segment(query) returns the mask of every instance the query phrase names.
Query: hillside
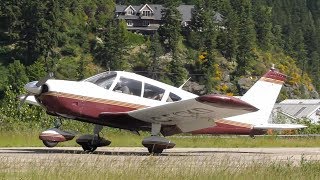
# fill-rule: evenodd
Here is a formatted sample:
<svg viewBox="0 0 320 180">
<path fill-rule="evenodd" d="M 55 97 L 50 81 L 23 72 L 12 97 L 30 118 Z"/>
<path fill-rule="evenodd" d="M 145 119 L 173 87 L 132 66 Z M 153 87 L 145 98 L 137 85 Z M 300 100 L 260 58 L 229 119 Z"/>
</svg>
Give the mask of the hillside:
<svg viewBox="0 0 320 180">
<path fill-rule="evenodd" d="M 172 15 L 163 17 L 163 24 L 154 36 L 136 34 L 128 31 L 126 22 L 117 20 L 114 15 L 115 3 L 110 0 L 77 0 L 67 2 L 60 0 L 43 2 L 39 0 L 25 0 L 17 2 L 2 1 L 0 11 L 0 98 L 3 99 L 8 88 L 16 94 L 20 94 L 24 83 L 38 79 L 43 76 L 49 71 L 53 71 L 58 78 L 79 80 L 107 69 L 133 71 L 176 86 L 181 85 L 188 77 L 192 77 L 190 81 L 185 88 L 199 94 L 214 92 L 223 94 L 240 95 L 260 76 L 270 68 L 271 64 L 290 77 L 283 90 L 280 99 L 291 98 L 319 98 L 320 79 L 320 5 L 317 1 L 308 0 L 304 1 L 298 0 L 289 1 L 281 0 L 221 0 L 207 2 L 202 0 L 182 1 L 116 1 L 125 4 L 141 4 L 146 3 L 163 4 Z M 182 3 L 195 5 L 190 25 L 186 27 L 181 27 L 180 16 L 174 8 Z M 215 22 L 211 19 L 215 12 L 222 13 L 223 22 Z"/>
</svg>

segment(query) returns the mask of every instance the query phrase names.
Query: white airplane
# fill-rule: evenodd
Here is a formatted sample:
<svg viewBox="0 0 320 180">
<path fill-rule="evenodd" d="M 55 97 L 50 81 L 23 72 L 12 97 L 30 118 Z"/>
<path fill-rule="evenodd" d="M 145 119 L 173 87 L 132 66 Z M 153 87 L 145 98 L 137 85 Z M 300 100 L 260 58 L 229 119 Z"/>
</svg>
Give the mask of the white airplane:
<svg viewBox="0 0 320 180">
<path fill-rule="evenodd" d="M 247 129 L 268 129 L 274 125 L 266 124 L 257 125 L 249 127 L 250 122 L 239 122 L 238 119 L 242 115 L 249 118 L 259 115 L 266 113 L 265 106 L 271 106 L 268 98 L 276 99 L 278 92 L 286 76 L 272 69 L 266 74 L 240 99 L 233 97 L 213 94 L 201 96 L 196 95 L 175 87 L 132 73 L 120 71 L 105 72 L 80 81 L 53 80 L 48 76 L 39 81 L 34 81 L 25 85 L 25 88 L 28 93 L 21 101 L 29 103 L 39 105 L 45 109 L 47 113 L 54 116 L 67 118 L 95 124 L 93 135 L 84 135 L 79 137 L 76 141 L 86 151 L 93 152 L 97 147 L 109 145 L 111 142 L 99 136 L 100 131 L 106 126 L 129 130 L 136 133 L 140 130 L 151 131 L 151 136 L 143 139 L 142 145 L 146 147 L 150 153 L 162 153 L 163 149 L 173 148 L 176 144 L 159 135 L 168 136 L 185 132 L 196 132 L 222 123 L 227 125 L 238 126 L 243 128 L 245 124 Z M 75 135 L 69 132 L 60 130 L 59 125 L 41 133 L 39 137 L 47 147 L 55 147 L 57 143 L 73 139 Z M 290 125 L 290 128 L 300 128 L 305 127 L 300 125 Z M 257 107 L 264 109 L 261 112 Z M 251 113 L 256 111 L 258 114 Z M 275 126 L 278 128 L 284 126 Z"/>
</svg>

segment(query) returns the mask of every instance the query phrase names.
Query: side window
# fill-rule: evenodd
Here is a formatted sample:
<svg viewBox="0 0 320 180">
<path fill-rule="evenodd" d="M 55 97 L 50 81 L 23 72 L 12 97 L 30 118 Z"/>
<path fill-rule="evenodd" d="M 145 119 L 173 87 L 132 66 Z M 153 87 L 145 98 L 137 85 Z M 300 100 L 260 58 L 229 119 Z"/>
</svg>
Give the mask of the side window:
<svg viewBox="0 0 320 180">
<path fill-rule="evenodd" d="M 156 86 L 148 84 L 149 83 L 145 83 L 144 92 L 143 97 L 146 98 L 150 99 L 159 100 L 159 102 L 162 98 L 164 94 L 165 90 Z"/>
<path fill-rule="evenodd" d="M 181 98 L 175 94 L 170 92 L 168 99 L 167 98 L 166 102 L 172 102 L 181 100 Z"/>
<path fill-rule="evenodd" d="M 122 77 L 120 77 L 119 82 L 118 82 L 113 90 L 114 91 L 137 96 L 141 96 L 141 94 L 142 82 L 135 80 Z"/>
</svg>

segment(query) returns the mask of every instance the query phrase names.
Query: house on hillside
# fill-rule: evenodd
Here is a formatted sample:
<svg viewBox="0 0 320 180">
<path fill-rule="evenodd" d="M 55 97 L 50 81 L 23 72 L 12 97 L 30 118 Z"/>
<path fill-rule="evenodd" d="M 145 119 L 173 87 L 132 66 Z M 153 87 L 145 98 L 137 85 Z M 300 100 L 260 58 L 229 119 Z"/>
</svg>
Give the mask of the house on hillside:
<svg viewBox="0 0 320 180">
<path fill-rule="evenodd" d="M 309 119 L 313 123 L 320 123 L 320 99 L 288 99 L 276 104 L 275 105 L 273 111 L 273 117 L 274 115 L 273 122 L 276 123 L 276 117 L 280 115 L 278 114 L 283 114 L 288 115 L 288 117 L 296 118 L 300 119 L 301 118 L 305 118 Z"/>
<path fill-rule="evenodd" d="M 154 34 L 158 29 L 161 23 L 162 14 L 161 13 L 165 6 L 158 4 L 145 4 L 136 6 L 132 5 L 116 5 L 115 14 L 116 18 L 120 20 L 121 19 L 125 20 L 127 24 L 127 29 L 133 32 L 138 32 L 144 34 Z M 193 8 L 194 10 L 194 5 L 181 5 L 177 8 L 181 15 L 181 25 L 185 27 L 189 25 L 191 21 L 192 14 Z M 220 13 L 216 13 L 213 18 L 217 22 L 222 22 L 222 16 Z"/>
</svg>

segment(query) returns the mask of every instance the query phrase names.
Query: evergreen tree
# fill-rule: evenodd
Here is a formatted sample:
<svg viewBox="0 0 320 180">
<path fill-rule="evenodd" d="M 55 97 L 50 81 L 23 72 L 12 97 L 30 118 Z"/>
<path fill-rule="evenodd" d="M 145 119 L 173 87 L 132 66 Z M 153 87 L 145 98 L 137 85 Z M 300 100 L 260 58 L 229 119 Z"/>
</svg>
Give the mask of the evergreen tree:
<svg viewBox="0 0 320 180">
<path fill-rule="evenodd" d="M 12 91 L 13 90 L 16 94 L 20 93 L 23 86 L 29 81 L 27 76 L 26 74 L 26 70 L 24 65 L 19 62 L 21 61 L 16 60 L 8 66 L 8 82 L 10 83 Z"/>
<path fill-rule="evenodd" d="M 159 28 L 158 30 L 161 40 L 161 41 L 164 45 L 165 48 L 170 52 L 175 53 L 177 52 L 177 48 L 181 34 L 181 15 L 177 8 L 178 2 L 179 1 L 171 0 L 166 2 L 165 7 L 162 11 L 162 16 L 161 21 L 162 19 L 162 24 Z"/>
<path fill-rule="evenodd" d="M 220 10 L 223 16 L 223 19 L 222 28 L 220 28 L 219 34 L 217 38 L 217 47 L 225 58 L 231 61 L 231 59 L 235 57 L 237 48 L 238 34 L 238 22 L 237 17 L 235 13 L 230 4 L 230 0 L 224 0 L 222 3 L 221 8 Z"/>
<path fill-rule="evenodd" d="M 163 55 L 164 55 L 164 50 L 159 40 L 160 37 L 159 37 L 158 33 L 155 33 L 154 36 L 151 37 L 151 41 L 149 46 L 149 50 L 150 54 L 151 62 L 148 68 L 148 72 L 149 76 L 153 79 L 159 80 L 160 78 L 158 73 L 162 72 L 163 71 L 160 66 L 160 61 L 159 57 Z"/>
<path fill-rule="evenodd" d="M 59 16 L 59 3 L 54 0 L 44 2 L 40 0 L 32 0 L 27 3 L 23 8 L 22 19 L 23 17 L 23 27 L 20 36 L 23 41 L 20 41 L 20 48 L 25 48 L 25 56 L 21 57 L 24 61 L 25 64 L 30 65 L 35 61 L 41 56 L 45 56 L 48 52 L 52 51 L 53 48 L 57 46 L 57 33 L 59 32 L 58 28 L 57 21 L 56 21 Z"/>
<path fill-rule="evenodd" d="M 271 48 L 271 43 L 272 31 L 271 33 L 272 28 L 272 24 L 271 20 L 272 16 L 272 11 L 271 7 L 259 5 L 256 5 L 255 10 L 254 17 L 256 34 L 257 36 L 257 42 L 259 45 L 261 49 L 268 50 Z"/>
<path fill-rule="evenodd" d="M 186 77 L 187 73 L 185 68 L 184 67 L 181 57 L 180 57 L 178 45 L 181 40 L 181 15 L 177 8 L 180 2 L 181 1 L 171 0 L 165 3 L 165 7 L 162 11 L 162 25 L 160 26 L 158 31 L 160 36 L 161 41 L 163 44 L 166 50 L 172 54 L 172 60 L 169 65 L 168 67 L 169 71 L 169 76 L 174 85 L 178 86 L 182 84 L 184 79 L 186 79 Z"/>
<path fill-rule="evenodd" d="M 304 42 L 304 38 L 301 30 L 299 30 L 295 33 L 294 37 L 296 38 L 293 41 L 293 56 L 297 58 L 298 64 L 299 66 L 302 70 L 302 75 L 306 72 L 307 68 L 307 62 L 306 64 L 307 59 L 307 55 L 306 48 Z"/>
<path fill-rule="evenodd" d="M 238 64 L 236 72 L 237 75 L 244 75 L 248 73 L 248 72 L 252 72 L 254 58 L 255 58 L 254 52 L 253 52 L 256 47 L 256 43 L 255 39 L 256 35 L 254 29 L 254 23 L 252 19 L 251 1 L 247 0 L 234 0 L 233 2 L 232 0 L 232 5 L 236 12 L 239 18 L 239 42 L 237 50 L 236 58 Z"/>
<path fill-rule="evenodd" d="M 98 46 L 95 52 L 95 57 L 96 59 L 100 64 L 101 65 L 107 69 L 114 70 L 125 70 L 129 68 L 129 64 L 125 58 L 126 53 L 127 55 L 128 40 L 126 27 L 126 23 L 123 21 L 117 22 L 113 20 L 109 22 L 108 26 L 102 34 L 102 44 L 98 44 Z"/>
<path fill-rule="evenodd" d="M 272 36 L 271 43 L 276 50 L 282 50 L 284 46 L 284 44 L 282 32 L 282 27 L 279 25 L 274 25 L 272 29 Z"/>
<path fill-rule="evenodd" d="M 195 9 L 191 20 L 189 36 L 195 36 L 193 39 L 195 40 L 198 47 L 195 47 L 203 54 L 205 54 L 203 61 L 201 64 L 201 68 L 202 72 L 206 75 L 205 78 L 205 82 L 206 88 L 208 92 L 212 92 L 216 83 L 214 79 L 214 75 L 216 70 L 214 67 L 215 61 L 215 54 L 217 34 L 218 24 L 214 19 L 215 13 L 214 9 L 216 9 L 217 4 L 214 2 L 208 2 L 199 0 L 195 6 Z M 190 42 L 191 45 L 195 42 Z"/>
</svg>

